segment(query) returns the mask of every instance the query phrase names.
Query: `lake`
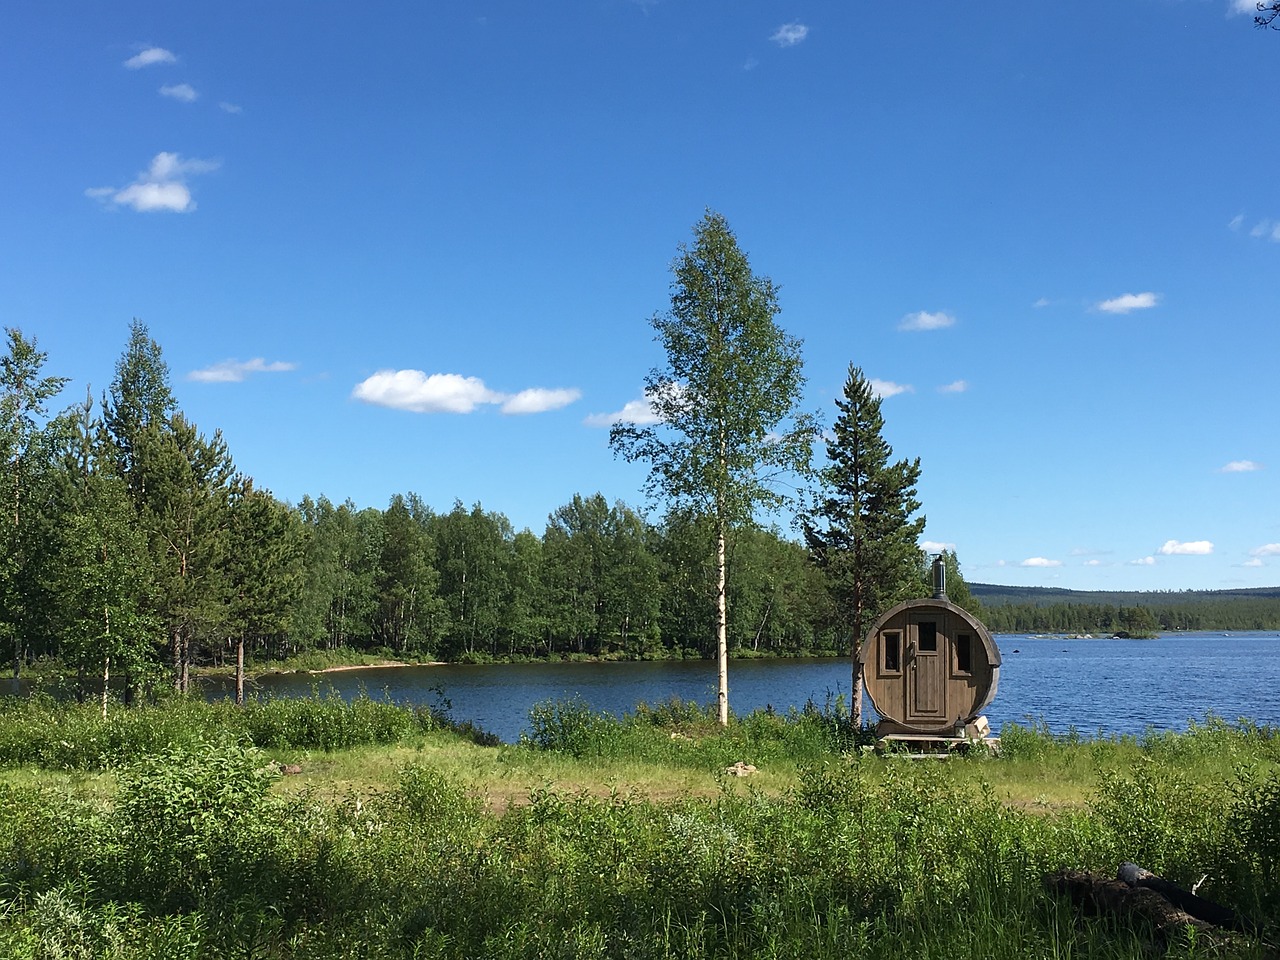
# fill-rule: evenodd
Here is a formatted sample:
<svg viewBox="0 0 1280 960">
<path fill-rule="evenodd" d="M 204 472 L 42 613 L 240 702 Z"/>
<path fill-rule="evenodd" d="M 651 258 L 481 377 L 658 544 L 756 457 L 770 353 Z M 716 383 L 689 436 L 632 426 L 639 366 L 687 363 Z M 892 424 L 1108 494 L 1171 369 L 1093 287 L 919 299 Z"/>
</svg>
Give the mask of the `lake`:
<svg viewBox="0 0 1280 960">
<path fill-rule="evenodd" d="M 1074 639 L 1009 635 L 995 637 L 1003 658 L 998 694 L 986 713 L 995 732 L 1005 723 L 1045 723 L 1055 734 L 1076 730 L 1085 736 L 1144 732 L 1147 728 L 1181 730 L 1211 714 L 1229 720 L 1247 718 L 1261 724 L 1280 725 L 1280 633 L 1176 633 L 1154 640 Z M 705 704 L 715 701 L 715 666 L 711 661 L 661 661 L 657 662 L 539 663 L 378 668 L 322 674 L 277 674 L 257 678 L 249 689 L 258 695 L 303 696 L 335 690 L 348 699 L 362 692 L 411 705 L 439 705 L 446 700 L 453 718 L 469 721 L 513 743 L 527 727 L 530 708 L 540 701 L 580 697 L 594 709 L 619 714 L 633 710 L 637 702 L 659 702 L 673 697 Z M 730 706 L 740 714 L 770 706 L 779 712 L 848 695 L 851 685 L 850 661 L 841 659 L 756 659 L 730 662 Z M 207 687 L 210 697 L 229 695 L 233 684 L 219 681 Z"/>
</svg>

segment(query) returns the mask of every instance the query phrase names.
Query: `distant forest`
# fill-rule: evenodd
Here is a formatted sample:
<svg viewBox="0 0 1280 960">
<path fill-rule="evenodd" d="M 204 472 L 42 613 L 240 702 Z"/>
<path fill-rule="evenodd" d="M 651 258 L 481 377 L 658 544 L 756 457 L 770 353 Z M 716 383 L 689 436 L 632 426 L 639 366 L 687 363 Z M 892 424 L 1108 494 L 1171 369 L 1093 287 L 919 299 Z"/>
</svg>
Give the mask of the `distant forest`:
<svg viewBox="0 0 1280 960">
<path fill-rule="evenodd" d="M 1280 587 L 1205 591 L 1075 591 L 1058 588 L 1022 587 L 969 583 L 971 594 L 981 602 L 985 624 L 995 632 L 1015 633 L 1038 632 L 1063 633 L 1165 632 L 1207 630 L 1280 630 Z"/>
</svg>

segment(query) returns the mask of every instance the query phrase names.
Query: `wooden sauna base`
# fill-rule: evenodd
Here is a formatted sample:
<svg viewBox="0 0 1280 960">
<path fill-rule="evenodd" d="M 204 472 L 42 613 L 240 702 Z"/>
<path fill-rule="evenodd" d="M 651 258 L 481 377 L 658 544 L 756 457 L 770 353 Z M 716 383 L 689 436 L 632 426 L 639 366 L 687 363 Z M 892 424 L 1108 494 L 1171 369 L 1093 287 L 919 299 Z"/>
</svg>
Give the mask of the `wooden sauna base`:
<svg viewBox="0 0 1280 960">
<path fill-rule="evenodd" d="M 990 736 L 979 738 L 901 732 L 884 734 L 878 737 L 875 746 L 876 754 L 890 754 L 910 759 L 947 759 L 954 755 L 964 755 L 975 749 L 984 750 L 994 755 L 999 755 L 1000 737 Z"/>
</svg>

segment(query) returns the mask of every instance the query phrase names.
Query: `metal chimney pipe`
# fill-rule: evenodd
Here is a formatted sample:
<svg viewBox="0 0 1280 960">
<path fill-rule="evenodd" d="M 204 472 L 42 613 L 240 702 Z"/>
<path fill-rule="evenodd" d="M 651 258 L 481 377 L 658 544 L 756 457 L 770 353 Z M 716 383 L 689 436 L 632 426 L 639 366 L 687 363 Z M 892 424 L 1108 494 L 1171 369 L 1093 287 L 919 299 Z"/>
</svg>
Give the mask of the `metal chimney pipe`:
<svg viewBox="0 0 1280 960">
<path fill-rule="evenodd" d="M 945 601 L 947 599 L 946 588 L 946 574 L 945 563 L 943 555 L 939 554 L 934 558 L 932 566 L 933 591 L 933 599 Z"/>
</svg>

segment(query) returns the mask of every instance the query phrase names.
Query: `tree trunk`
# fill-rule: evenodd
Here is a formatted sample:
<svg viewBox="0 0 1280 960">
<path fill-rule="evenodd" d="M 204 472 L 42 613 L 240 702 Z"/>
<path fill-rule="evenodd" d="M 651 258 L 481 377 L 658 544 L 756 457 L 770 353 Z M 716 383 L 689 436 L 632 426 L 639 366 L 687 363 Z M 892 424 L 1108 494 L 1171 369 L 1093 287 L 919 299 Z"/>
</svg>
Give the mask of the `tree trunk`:
<svg viewBox="0 0 1280 960">
<path fill-rule="evenodd" d="M 241 634 L 237 641 L 236 658 L 236 670 L 235 675 L 236 687 L 235 702 L 237 706 L 243 706 L 244 702 L 244 647 L 245 647 L 243 634 Z"/>
<path fill-rule="evenodd" d="M 110 624 L 109 607 L 104 607 L 105 634 L 108 642 L 108 652 L 105 653 L 102 680 L 101 707 L 101 713 L 103 721 L 107 720 L 108 707 L 110 668 Z"/>
<path fill-rule="evenodd" d="M 718 718 L 721 725 L 727 727 L 729 720 L 727 660 L 727 619 L 726 596 L 727 565 L 726 546 L 726 534 L 724 522 L 720 521 L 718 525 L 717 538 L 717 585 L 716 608 L 718 681 Z"/>
</svg>

